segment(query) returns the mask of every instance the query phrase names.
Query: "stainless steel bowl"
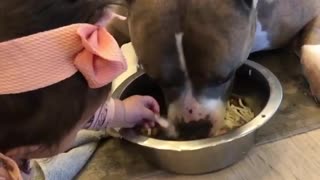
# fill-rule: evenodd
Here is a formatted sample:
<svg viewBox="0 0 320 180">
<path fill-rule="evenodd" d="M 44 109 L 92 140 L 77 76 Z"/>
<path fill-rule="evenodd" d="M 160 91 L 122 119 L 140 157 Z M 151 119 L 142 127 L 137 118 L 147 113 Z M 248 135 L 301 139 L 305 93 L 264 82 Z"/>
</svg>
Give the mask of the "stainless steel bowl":
<svg viewBox="0 0 320 180">
<path fill-rule="evenodd" d="M 183 174 L 199 174 L 213 172 L 227 167 L 241 160 L 255 144 L 255 132 L 272 117 L 279 107 L 282 100 L 282 88 L 280 83 L 276 77 L 266 68 L 254 62 L 248 60 L 237 72 L 233 93 L 242 96 L 255 113 L 256 117 L 250 122 L 241 127 L 226 134 L 218 137 L 189 141 L 168 141 L 151 138 L 139 135 L 132 130 L 126 130 L 120 131 L 121 136 L 126 140 L 136 145 L 142 151 L 149 162 L 165 170 L 176 173 Z M 166 110 L 164 99 L 160 89 L 146 74 L 140 71 L 130 77 L 115 90 L 113 97 L 123 99 L 132 95 L 151 95 L 159 101 L 162 110 Z"/>
</svg>

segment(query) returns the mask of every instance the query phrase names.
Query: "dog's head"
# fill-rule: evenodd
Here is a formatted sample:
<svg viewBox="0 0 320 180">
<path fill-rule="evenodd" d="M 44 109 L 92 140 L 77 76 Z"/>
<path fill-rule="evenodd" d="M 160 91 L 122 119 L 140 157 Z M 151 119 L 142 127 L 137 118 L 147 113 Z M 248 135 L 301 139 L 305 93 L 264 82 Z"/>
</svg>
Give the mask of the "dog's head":
<svg viewBox="0 0 320 180">
<path fill-rule="evenodd" d="M 145 70 L 163 89 L 169 108 L 168 118 L 172 120 L 182 120 L 186 122 L 204 120 L 208 120 L 213 123 L 219 121 L 223 118 L 224 103 L 227 98 L 235 71 L 242 64 L 249 54 L 254 35 L 257 0 L 134 0 L 30 0 L 26 1 L 18 0 L 0 1 L 0 12 L 11 11 L 0 16 L 0 24 L 6 24 L 6 26 L 0 26 L 1 41 L 42 31 L 70 24 L 83 22 L 94 23 L 102 17 L 105 9 L 110 4 L 123 4 L 128 10 L 128 21 L 131 40 L 142 65 L 144 66 Z"/>
<path fill-rule="evenodd" d="M 168 118 L 172 120 L 182 120 L 186 122 L 204 120 L 208 120 L 213 123 L 222 120 L 224 115 L 224 105 L 229 93 L 232 82 L 236 69 L 243 64 L 248 56 L 253 43 L 256 20 L 256 12 L 257 0 L 127 0 L 126 2 L 128 9 L 128 21 L 131 40 L 136 51 L 138 57 L 145 70 L 163 89 L 169 107 Z M 118 0 L 120 2 L 125 0 Z"/>
</svg>

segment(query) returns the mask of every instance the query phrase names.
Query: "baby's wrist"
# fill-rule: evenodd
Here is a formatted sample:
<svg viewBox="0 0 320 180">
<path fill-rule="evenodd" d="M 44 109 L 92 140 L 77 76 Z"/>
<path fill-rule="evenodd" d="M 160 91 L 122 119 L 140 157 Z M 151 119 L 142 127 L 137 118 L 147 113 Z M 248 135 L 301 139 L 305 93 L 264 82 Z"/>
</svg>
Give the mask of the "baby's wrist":
<svg viewBox="0 0 320 180">
<path fill-rule="evenodd" d="M 107 114 L 109 114 L 108 121 L 108 127 L 111 128 L 119 128 L 124 126 L 127 124 L 126 119 L 126 111 L 125 106 L 123 101 L 116 99 L 110 99 L 110 101 L 108 107 L 110 113 Z"/>
</svg>

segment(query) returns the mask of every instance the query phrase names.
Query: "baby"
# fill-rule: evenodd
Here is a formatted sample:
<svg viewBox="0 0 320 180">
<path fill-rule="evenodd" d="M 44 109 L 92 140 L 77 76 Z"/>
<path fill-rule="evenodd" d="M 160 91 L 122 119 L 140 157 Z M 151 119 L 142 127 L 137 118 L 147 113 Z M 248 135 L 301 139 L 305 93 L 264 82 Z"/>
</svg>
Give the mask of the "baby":
<svg viewBox="0 0 320 180">
<path fill-rule="evenodd" d="M 28 159 L 49 157 L 68 150 L 73 142 L 78 131 L 84 128 L 89 129 L 102 129 L 107 127 L 130 128 L 142 123 L 155 121 L 155 116 L 160 113 L 159 106 L 154 98 L 147 96 L 132 96 L 122 101 L 115 99 L 107 99 L 110 92 L 111 81 L 127 69 L 127 65 L 115 40 L 104 28 L 107 22 L 112 17 L 106 9 L 109 0 L 11 0 L 9 1 L 0 1 L 0 122 L 0 179 L 10 179 L 17 180 L 30 178 L 31 171 L 29 167 Z"/>
</svg>

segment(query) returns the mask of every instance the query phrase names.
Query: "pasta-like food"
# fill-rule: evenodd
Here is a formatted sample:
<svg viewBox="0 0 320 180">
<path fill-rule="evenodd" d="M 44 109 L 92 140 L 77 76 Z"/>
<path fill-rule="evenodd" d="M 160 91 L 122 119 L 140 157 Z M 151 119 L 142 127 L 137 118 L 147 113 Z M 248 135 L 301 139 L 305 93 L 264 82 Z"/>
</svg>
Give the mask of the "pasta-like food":
<svg viewBox="0 0 320 180">
<path fill-rule="evenodd" d="M 158 135 L 159 129 L 158 127 L 151 128 L 147 128 L 143 127 L 144 128 L 138 128 L 138 132 L 143 135 L 146 136 L 150 137 L 154 137 Z"/>
<path fill-rule="evenodd" d="M 233 103 L 230 99 L 227 103 L 227 108 L 225 117 L 224 121 L 225 121 L 226 128 L 231 129 L 233 129 L 241 126 L 252 120 L 254 118 L 254 114 L 252 110 L 247 106 L 245 106 L 242 99 L 240 98 L 235 98 L 239 101 L 237 103 Z"/>
</svg>

